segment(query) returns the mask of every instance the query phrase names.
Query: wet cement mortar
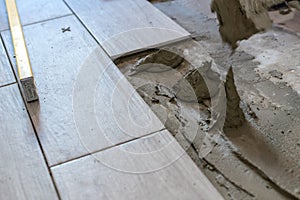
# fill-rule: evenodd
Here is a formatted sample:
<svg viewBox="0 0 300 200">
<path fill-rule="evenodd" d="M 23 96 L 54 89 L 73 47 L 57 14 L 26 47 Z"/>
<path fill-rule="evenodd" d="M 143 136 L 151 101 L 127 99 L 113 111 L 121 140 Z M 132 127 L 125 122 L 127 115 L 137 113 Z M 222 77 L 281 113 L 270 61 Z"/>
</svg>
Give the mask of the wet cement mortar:
<svg viewBox="0 0 300 200">
<path fill-rule="evenodd" d="M 161 61 L 164 65 L 146 65 L 140 70 L 137 64 L 160 50 L 151 50 L 116 60 L 117 65 L 143 98 L 191 157 L 197 165 L 205 174 L 225 199 L 300 199 L 300 157 L 299 116 L 300 102 L 299 93 L 300 89 L 298 76 L 300 68 L 299 38 L 293 34 L 274 28 L 266 33 L 253 36 L 249 40 L 241 42 L 236 50 L 232 52 L 230 47 L 223 44 L 219 35 L 218 26 L 215 16 L 206 11 L 201 5 L 204 0 L 175 0 L 164 2 L 154 2 L 155 6 L 191 33 L 193 39 L 160 48 L 179 55 L 185 59 L 181 61 L 172 55 L 170 60 Z M 221 116 L 226 114 L 224 110 L 224 96 L 229 99 L 226 95 L 226 75 L 232 66 L 235 84 L 241 101 L 240 107 L 245 117 L 241 125 L 223 127 L 226 123 Z M 176 86 L 181 82 L 184 76 L 186 81 L 196 68 L 204 79 L 198 77 L 196 83 L 202 87 L 199 92 L 181 95 Z M 163 68 L 175 58 L 176 67 Z M 208 88 L 211 98 L 204 95 Z M 189 86 L 194 90 L 193 84 Z"/>
</svg>

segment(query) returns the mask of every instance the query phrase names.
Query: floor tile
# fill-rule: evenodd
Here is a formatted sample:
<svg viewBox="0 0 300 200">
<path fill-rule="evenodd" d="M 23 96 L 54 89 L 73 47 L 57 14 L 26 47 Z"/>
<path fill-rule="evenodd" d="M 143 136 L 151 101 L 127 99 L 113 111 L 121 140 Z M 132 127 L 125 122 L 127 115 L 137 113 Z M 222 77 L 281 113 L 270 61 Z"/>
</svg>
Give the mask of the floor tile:
<svg viewBox="0 0 300 200">
<path fill-rule="evenodd" d="M 190 34 L 169 18 L 152 5 L 147 0 L 116 0 L 112 1 L 100 0 L 66 0 L 67 3 L 103 47 L 113 59 L 131 53 L 177 41 L 187 38 Z"/>
<path fill-rule="evenodd" d="M 0 88 L 0 114 L 0 155 L 1 159 L 0 166 L 0 199 L 47 199 L 51 200 L 58 199 L 45 162 L 29 118 L 17 85 L 16 83 L 12 85 Z"/>
</svg>

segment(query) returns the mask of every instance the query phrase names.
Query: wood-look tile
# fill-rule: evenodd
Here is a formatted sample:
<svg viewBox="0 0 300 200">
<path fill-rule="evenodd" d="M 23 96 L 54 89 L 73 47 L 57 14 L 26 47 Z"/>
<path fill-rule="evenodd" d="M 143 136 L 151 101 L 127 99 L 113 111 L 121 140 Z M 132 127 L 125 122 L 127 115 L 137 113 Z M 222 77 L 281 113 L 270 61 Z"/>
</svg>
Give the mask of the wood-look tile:
<svg viewBox="0 0 300 200">
<path fill-rule="evenodd" d="M 70 7 L 81 20 L 110 56 L 110 57 L 114 59 L 123 55 L 139 51 L 147 48 L 154 47 L 188 38 L 189 33 L 182 28 L 152 5 L 147 0 L 116 0 L 112 1 L 102 0 L 65 0 Z"/>
<path fill-rule="evenodd" d="M 25 0 L 16 0 L 19 13 L 22 24 L 23 25 L 29 24 L 54 18 L 70 14 L 72 13 L 64 3 L 62 0 L 29 0 L 31 1 Z M 9 29 L 8 19 L 7 14 L 5 2 L 5 0 L 0 0 L 0 31 Z"/>
<path fill-rule="evenodd" d="M 24 27 L 24 31 L 33 70 L 40 99 L 39 102 L 29 104 L 28 107 L 45 153 L 51 166 L 83 155 L 157 131 L 163 128 L 162 124 L 117 68 L 92 37 L 74 16 L 69 16 L 62 18 Z M 10 58 L 14 62 L 10 35 L 8 31 L 2 33 Z M 62 32 L 61 28 L 68 25 L 71 31 Z"/>
<path fill-rule="evenodd" d="M 92 155 L 51 168 L 55 180 L 61 195 L 62 199 L 110 199 L 114 200 L 131 199 L 161 199 L 169 200 L 179 199 L 192 200 L 197 199 L 214 200 L 223 199 L 213 186 L 174 139 L 168 131 L 162 131 L 149 136 L 134 141 Z"/>
<path fill-rule="evenodd" d="M 7 84 L 14 83 L 15 81 L 15 80 L 12 69 L 11 68 L 8 58 L 4 49 L 2 42 L 0 40 L 0 87 Z"/>
<path fill-rule="evenodd" d="M 0 199 L 46 199 L 53 200 L 58 198 L 51 179 L 45 162 L 32 126 L 17 85 L 16 83 L 15 84 L 0 88 L 0 114 L 0 156 L 1 160 L 0 165 Z"/>
</svg>

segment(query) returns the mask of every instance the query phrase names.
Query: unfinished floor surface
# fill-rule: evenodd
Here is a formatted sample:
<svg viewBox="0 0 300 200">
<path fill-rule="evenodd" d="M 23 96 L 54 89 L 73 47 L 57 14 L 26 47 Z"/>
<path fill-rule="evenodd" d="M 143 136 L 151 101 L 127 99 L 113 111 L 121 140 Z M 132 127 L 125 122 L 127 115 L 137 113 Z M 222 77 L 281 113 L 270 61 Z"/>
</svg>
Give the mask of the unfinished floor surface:
<svg viewBox="0 0 300 200">
<path fill-rule="evenodd" d="M 259 34 L 242 43 L 235 53 L 221 43 L 217 23 L 204 15 L 198 15 L 200 20 L 195 20 L 198 12 L 196 6 L 185 6 L 185 1 L 197 6 L 198 0 L 175 0 L 157 4 L 158 7 L 195 35 L 194 39 L 204 46 L 222 70 L 233 66 L 235 73 L 237 86 L 242 99 L 250 107 L 245 112 L 250 115 L 251 122 L 261 130 L 254 136 L 249 126 L 239 130 L 234 134 L 228 134 L 237 149 L 243 151 L 236 160 L 232 159 L 235 155 L 229 152 L 225 145 L 217 145 L 211 153 L 205 159 L 210 163 L 226 177 L 222 182 L 218 182 L 214 185 L 219 188 L 231 181 L 250 194 L 250 199 L 295 199 L 299 198 L 299 148 L 299 109 L 298 82 L 299 48 L 299 39 L 296 32 L 280 30 L 276 28 L 263 34 Z M 223 194 L 224 198 L 232 199 L 225 194 L 234 194 L 232 190 L 228 188 Z M 227 165 L 232 165 L 240 167 L 231 167 Z M 246 179 L 248 183 L 243 183 Z M 241 162 L 239 165 L 236 161 Z"/>
</svg>

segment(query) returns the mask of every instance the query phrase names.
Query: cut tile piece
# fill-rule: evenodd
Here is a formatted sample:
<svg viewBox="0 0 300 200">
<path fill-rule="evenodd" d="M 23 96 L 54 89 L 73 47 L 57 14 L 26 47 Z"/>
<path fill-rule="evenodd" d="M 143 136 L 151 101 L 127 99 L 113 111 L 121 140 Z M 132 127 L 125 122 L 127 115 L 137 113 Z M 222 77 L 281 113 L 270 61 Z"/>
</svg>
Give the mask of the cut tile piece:
<svg viewBox="0 0 300 200">
<path fill-rule="evenodd" d="M 158 131 L 164 128 L 162 124 L 117 68 L 92 37 L 74 16 L 70 16 L 24 27 L 24 31 L 33 70 L 40 99 L 39 102 L 27 104 L 44 150 L 50 165 L 54 165 L 120 143 Z M 14 62 L 10 35 L 8 31 L 2 33 L 10 58 Z M 66 25 L 70 26 L 71 31 L 62 32 L 60 28 Z"/>
<path fill-rule="evenodd" d="M 33 129 L 17 85 L 16 83 L 12 85 L 0 88 L 0 98 L 1 96 L 0 107 L 0 155 L 1 159 L 0 166 L 0 199 L 58 199 L 46 165 Z"/>
<path fill-rule="evenodd" d="M 0 87 L 7 84 L 14 83 L 15 81 L 15 80 L 10 64 L 4 48 L 2 43 L 0 40 Z"/>
<path fill-rule="evenodd" d="M 72 13 L 67 7 L 62 0 L 29 0 L 31 1 L 25 0 L 16 0 L 18 9 L 19 12 L 22 25 L 33 23 L 50 19 L 70 14 Z M 1 31 L 9 29 L 8 19 L 6 10 L 5 1 L 6 0 L 0 0 L 0 29 Z"/>
<path fill-rule="evenodd" d="M 152 47 L 156 47 L 165 44 L 170 43 L 184 39 L 188 37 L 189 33 L 157 9 L 146 0 L 116 0 L 112 1 L 102 0 L 66 0 L 67 3 L 75 13 L 79 17 L 109 55 L 110 57 L 114 59 L 118 57 Z"/>
<path fill-rule="evenodd" d="M 161 199 L 181 199 L 192 200 L 196 199 L 215 200 L 223 199 L 217 191 L 184 151 L 174 139 L 168 131 L 162 131 L 151 135 L 119 146 L 73 161 L 51 168 L 55 180 L 61 195 L 62 199 Z"/>
</svg>

